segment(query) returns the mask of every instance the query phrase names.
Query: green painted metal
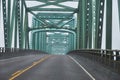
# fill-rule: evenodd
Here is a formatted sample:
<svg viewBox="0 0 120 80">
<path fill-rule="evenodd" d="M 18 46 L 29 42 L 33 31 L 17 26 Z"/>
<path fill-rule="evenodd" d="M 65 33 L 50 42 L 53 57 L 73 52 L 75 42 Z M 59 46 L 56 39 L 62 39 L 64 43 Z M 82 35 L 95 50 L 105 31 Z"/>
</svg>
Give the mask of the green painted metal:
<svg viewBox="0 0 120 80">
<path fill-rule="evenodd" d="M 67 6 L 59 4 L 59 3 L 63 2 L 67 2 L 64 0 L 65 1 L 59 0 L 58 2 L 58 0 L 54 2 L 46 1 L 47 2 L 44 1 L 45 4 L 35 6 L 27 8 L 32 11 L 74 11 L 76 9 L 68 6 Z M 62 8 L 44 8 L 44 9 L 41 7 L 49 6 L 50 5 L 54 5 L 60 7 Z M 42 1 L 41 0 L 41 2 L 42 2 Z"/>
<path fill-rule="evenodd" d="M 18 42 L 18 36 L 17 38 L 18 34 L 18 28 L 17 30 L 18 26 L 18 8 L 17 10 L 18 7 L 17 6 L 18 0 L 15 1 L 16 6 L 14 7 L 16 7 L 15 12 L 15 34 L 14 32 L 15 36 L 14 41 L 15 41 L 14 46 L 15 48 L 19 48 L 16 46 L 18 45 L 17 40 Z"/>
<path fill-rule="evenodd" d="M 76 37 L 77 42 L 76 40 L 77 44 L 76 43 L 77 48 L 75 49 L 80 49 L 80 44 L 81 46 L 80 41 L 81 40 L 80 37 L 81 39 L 80 32 L 81 34 L 80 29 L 80 18 L 79 20 L 80 14 L 77 14 L 77 39 Z"/>
<path fill-rule="evenodd" d="M 46 49 L 46 45 L 45 47 L 46 43 L 46 32 L 34 32 L 36 33 L 32 33 L 32 49 L 45 51 Z"/>
<path fill-rule="evenodd" d="M 120 24 L 120 0 L 118 0 L 118 4 L 119 16 L 119 26 Z"/>
<path fill-rule="evenodd" d="M 8 47 L 8 29 L 7 22 L 7 18 L 6 5 L 6 0 L 2 0 L 2 4 L 3 14 L 3 21 L 4 25 L 3 23 L 4 27 L 4 37 L 5 47 Z"/>
<path fill-rule="evenodd" d="M 30 11 L 29 12 L 34 15 L 37 19 L 46 24 L 47 27 L 49 25 L 46 21 L 42 19 L 37 15 L 34 13 Z"/>
<path fill-rule="evenodd" d="M 102 38 L 102 31 L 103 23 L 104 7 L 104 0 L 91 0 L 93 1 L 87 0 L 83 0 L 85 1 L 80 0 L 79 3 L 78 10 L 79 8 L 78 17 L 78 21 L 77 34 L 79 39 L 77 40 L 79 40 L 78 43 L 79 43 L 78 48 L 101 48 Z"/>
<path fill-rule="evenodd" d="M 87 17 L 87 21 L 86 25 L 87 23 L 86 27 L 88 27 L 87 30 L 87 38 L 88 36 L 87 44 L 87 48 L 91 49 L 92 47 L 92 0 L 87 0 L 87 15 L 86 13 Z"/>
<path fill-rule="evenodd" d="M 8 0 L 8 3 L 7 6 L 8 4 L 7 9 L 8 9 L 7 12 L 8 10 L 7 15 L 7 20 L 8 32 L 8 43 L 7 41 L 9 49 L 11 46 L 11 42 L 10 44 L 11 40 L 10 33 L 11 28 L 10 30 L 11 26 L 10 25 L 10 20 L 11 16 L 10 18 L 11 14 L 11 9 L 10 11 L 11 7 L 11 2 L 12 1 Z M 9 43 L 9 41 L 10 41 L 10 42 Z"/>
<path fill-rule="evenodd" d="M 67 51 L 77 49 L 83 49 L 81 48 L 87 49 L 96 48 L 100 49 L 101 48 L 102 40 L 103 27 L 104 11 L 104 6 L 105 0 L 57 0 L 53 2 L 52 2 L 48 0 L 12 0 L 14 1 L 8 0 L 0 0 L 2 5 L 2 9 L 3 13 L 2 12 L 3 17 L 4 37 L 5 47 L 11 47 L 20 48 L 25 49 L 23 48 L 28 48 L 36 50 L 41 50 L 46 51 L 52 53 L 59 48 L 63 49 L 64 46 L 66 50 Z M 106 45 L 106 49 L 111 49 L 112 47 L 112 0 L 106 0 Z M 72 2 L 76 1 L 79 2 L 78 8 L 71 7 L 67 5 L 63 5 L 60 3 L 64 2 L 68 2 L 66 1 L 72 1 Z M 44 4 L 28 7 L 28 5 L 26 5 L 27 1 L 31 1 L 44 2 Z M 30 13 L 34 16 L 32 19 L 32 28 L 29 24 L 29 19 L 28 13 Z M 47 42 L 48 39 L 51 40 L 55 39 L 59 41 L 60 38 L 61 42 L 59 43 L 48 43 L 49 41 Z M 53 5 L 61 8 L 47 8 L 45 7 L 50 6 Z M 120 19 L 120 1 L 118 0 L 119 16 Z M 77 12 L 77 19 L 73 17 Z M 51 33 L 55 36 L 49 36 L 48 33 Z M 40 11 L 37 13 L 33 12 L 35 11 Z M 67 35 L 63 35 L 64 33 L 68 33 Z"/>
<path fill-rule="evenodd" d="M 25 48 L 26 36 L 24 31 L 26 31 L 27 27 L 26 29 L 24 24 L 27 24 L 28 23 L 23 21 L 26 21 L 22 18 L 26 16 L 24 15 L 26 11 L 24 11 L 25 7 L 23 1 L 24 0 L 12 0 L 14 1 L 6 0 L 2 0 L 3 17 L 4 25 L 3 25 L 4 27 L 4 36 L 5 42 L 4 40 L 5 44 L 5 47 L 9 47 L 9 48 L 13 47 L 20 48 Z"/>
<path fill-rule="evenodd" d="M 112 0 L 106 0 L 106 49 L 111 49 L 112 47 Z"/>
<path fill-rule="evenodd" d="M 21 0 L 21 5 L 20 3 L 21 8 L 20 12 L 22 13 L 19 15 L 20 19 L 19 30 L 19 47 L 23 49 L 24 47 L 24 39 L 23 39 L 25 34 L 24 33 L 23 20 L 23 6 L 24 8 L 23 0 Z"/>
<path fill-rule="evenodd" d="M 86 44 L 85 39 L 86 41 L 86 35 L 85 37 L 86 33 L 86 0 L 80 0 L 79 3 L 79 9 L 78 16 L 80 20 L 79 25 L 80 29 L 79 27 L 80 32 L 79 36 L 80 40 L 80 48 L 86 48 L 87 47 Z"/>
<path fill-rule="evenodd" d="M 23 32 L 22 32 L 23 31 L 22 28 L 23 26 L 21 24 L 22 24 L 21 19 L 22 18 L 22 20 L 24 19 L 22 17 L 23 17 L 23 13 L 20 11 L 20 0 L 17 1 L 17 20 L 18 20 L 18 23 L 17 23 L 18 24 L 18 29 L 19 30 L 18 33 L 19 33 L 19 48 L 23 48 L 23 45 L 22 45 L 23 44 L 23 39 L 22 39 L 23 38 L 23 35 L 22 35 Z M 23 2 L 21 6 L 23 6 Z M 22 9 L 21 10 L 24 11 L 22 10 L 23 8 L 21 7 Z M 19 13 L 21 12 L 22 14 Z"/>
<path fill-rule="evenodd" d="M 44 8 L 46 9 L 40 8 L 33 9 L 27 8 L 31 11 L 64 11 L 69 12 L 67 11 L 72 12 L 75 10 L 73 9 L 64 9 L 54 8 L 50 9 L 52 8 Z"/>
<path fill-rule="evenodd" d="M 26 9 L 25 11 L 25 17 L 24 21 L 25 19 L 24 25 L 24 29 L 25 33 L 23 34 L 25 34 L 24 38 L 25 44 L 24 44 L 26 49 L 29 49 L 29 36 L 28 23 L 28 13 Z"/>
<path fill-rule="evenodd" d="M 10 40 L 11 42 L 10 43 L 12 47 L 12 40 L 14 39 L 11 39 L 15 36 L 13 34 L 15 30 L 14 31 L 15 25 L 14 26 L 15 22 L 15 15 L 16 5 L 16 1 L 13 1 L 12 12 L 11 17 L 11 21 L 10 28 L 11 26 L 10 33 Z"/>
<path fill-rule="evenodd" d="M 96 4 L 97 6 L 96 1 L 97 0 L 92 0 L 92 48 L 95 48 L 95 44 L 96 32 L 96 22 L 97 18 L 96 13 L 96 7 L 97 9 Z"/>
<path fill-rule="evenodd" d="M 95 9 L 96 16 L 96 20 L 94 24 L 96 25 L 95 30 L 95 48 L 98 48 L 98 43 L 97 45 L 98 41 L 97 42 L 98 38 L 98 28 L 99 20 L 99 16 L 100 4 L 100 0 L 96 0 L 96 9 L 95 7 L 96 11 Z"/>
<path fill-rule="evenodd" d="M 35 49 L 35 34 L 36 33 L 32 34 L 32 49 L 36 50 Z"/>
<path fill-rule="evenodd" d="M 97 13 L 96 14 L 97 18 L 96 23 L 97 27 L 96 28 L 96 42 L 95 45 L 96 43 L 95 48 L 99 48 L 97 49 L 101 48 L 102 38 L 102 34 L 103 24 L 104 10 L 104 0 L 100 0 L 96 3 L 99 4 L 96 8 Z"/>
</svg>

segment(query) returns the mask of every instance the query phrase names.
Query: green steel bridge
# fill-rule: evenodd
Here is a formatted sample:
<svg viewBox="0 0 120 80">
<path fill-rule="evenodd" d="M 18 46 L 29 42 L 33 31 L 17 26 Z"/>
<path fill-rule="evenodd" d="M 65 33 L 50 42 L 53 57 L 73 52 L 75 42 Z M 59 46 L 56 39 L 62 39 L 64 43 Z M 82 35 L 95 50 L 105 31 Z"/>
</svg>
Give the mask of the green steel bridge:
<svg viewBox="0 0 120 80">
<path fill-rule="evenodd" d="M 4 0 L 0 0 L 0 35 L 1 39 L 0 44 L 0 80 L 39 80 L 37 79 L 46 80 L 120 80 L 120 50 L 113 50 L 113 34 L 113 30 L 116 25 L 113 24 L 115 19 L 119 26 L 120 17 L 120 0 Z M 112 13 L 116 13 L 117 19 Z M 114 5 L 113 4 L 114 1 L 118 4 Z M 118 28 L 117 27 L 119 33 L 119 27 Z"/>
</svg>

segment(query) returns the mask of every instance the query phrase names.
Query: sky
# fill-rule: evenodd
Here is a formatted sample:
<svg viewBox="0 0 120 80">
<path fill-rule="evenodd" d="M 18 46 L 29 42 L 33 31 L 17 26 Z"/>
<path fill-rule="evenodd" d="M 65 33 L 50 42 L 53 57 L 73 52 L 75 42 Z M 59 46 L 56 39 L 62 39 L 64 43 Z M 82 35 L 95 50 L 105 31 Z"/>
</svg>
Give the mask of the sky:
<svg viewBox="0 0 120 80">
<path fill-rule="evenodd" d="M 113 18 L 112 26 L 113 28 L 112 28 L 113 31 L 112 31 L 112 49 L 120 49 L 120 28 L 119 27 L 118 7 L 117 6 L 119 5 L 117 4 L 117 0 L 113 0 L 113 17 L 112 18 Z M 2 17 L 1 17 L 2 12 L 0 12 L 0 47 L 4 47 L 4 36 L 3 33 L 4 33 L 3 27 L 2 28 L 3 24 L 2 24 Z M 104 24 L 103 24 L 104 26 L 103 26 L 104 28 L 103 28 L 102 49 L 105 49 L 105 31 L 106 29 L 105 29 L 105 25 L 106 25 L 105 18 L 104 18 Z M 29 17 L 30 20 L 32 19 L 32 17 Z M 31 24 L 29 24 L 30 26 Z M 1 5 L 0 6 L 1 6 Z M 106 12 L 106 11 L 105 11 Z M 31 15 L 30 15 L 31 16 Z M 105 17 L 105 16 L 104 16 Z M 31 23 L 31 22 L 30 23 Z"/>
</svg>

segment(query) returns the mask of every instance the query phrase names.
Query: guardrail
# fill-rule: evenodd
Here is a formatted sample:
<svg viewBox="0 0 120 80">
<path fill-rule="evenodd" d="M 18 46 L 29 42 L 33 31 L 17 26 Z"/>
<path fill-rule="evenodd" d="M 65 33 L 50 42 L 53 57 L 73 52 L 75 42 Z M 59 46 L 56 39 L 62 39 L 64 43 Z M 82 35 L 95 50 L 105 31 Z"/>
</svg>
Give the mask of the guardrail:
<svg viewBox="0 0 120 80">
<path fill-rule="evenodd" d="M 11 58 L 12 57 L 21 56 L 35 54 L 33 55 L 42 54 L 46 54 L 46 52 L 34 50 L 25 49 L 11 48 L 4 48 L 0 47 L 0 59 Z"/>
<path fill-rule="evenodd" d="M 90 59 L 94 61 L 96 61 L 102 64 L 103 65 L 104 65 L 110 69 L 120 74 L 120 50 L 102 50 L 88 49 L 90 50 L 84 49 L 86 50 L 77 50 L 71 51 L 67 54 L 73 55 L 77 55 L 85 57 Z"/>
</svg>

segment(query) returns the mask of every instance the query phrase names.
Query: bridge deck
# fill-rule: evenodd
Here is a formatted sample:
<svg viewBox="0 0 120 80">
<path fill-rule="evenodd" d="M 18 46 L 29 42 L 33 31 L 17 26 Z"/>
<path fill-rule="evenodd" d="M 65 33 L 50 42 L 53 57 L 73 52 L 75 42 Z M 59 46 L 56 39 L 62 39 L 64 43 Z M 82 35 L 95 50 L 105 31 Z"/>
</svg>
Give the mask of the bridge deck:
<svg viewBox="0 0 120 80">
<path fill-rule="evenodd" d="M 19 57 L 13 58 L 8 59 L 0 60 L 0 80 L 120 80 L 120 79 L 119 75 L 115 73 L 110 71 L 102 66 L 94 62 L 87 60 L 89 59 L 82 58 L 82 57 L 78 59 L 79 56 L 73 56 L 69 57 L 68 55 L 45 55 L 41 54 L 43 55 L 32 55 Z"/>
</svg>

